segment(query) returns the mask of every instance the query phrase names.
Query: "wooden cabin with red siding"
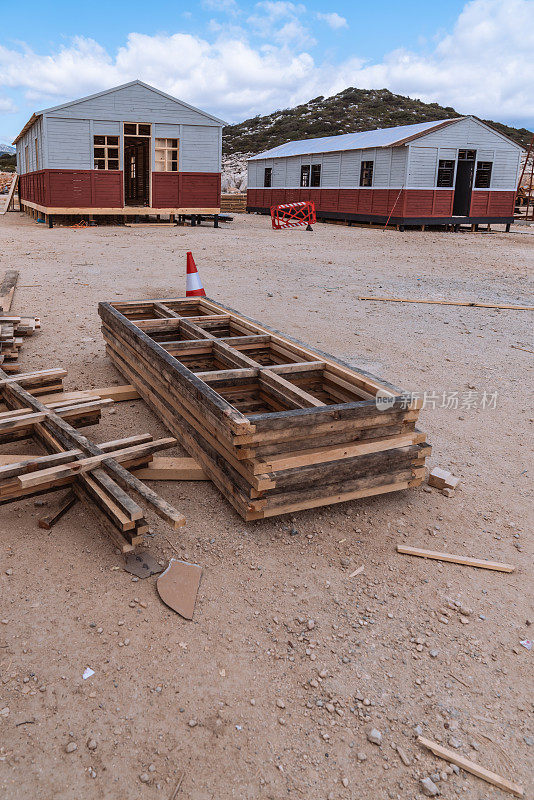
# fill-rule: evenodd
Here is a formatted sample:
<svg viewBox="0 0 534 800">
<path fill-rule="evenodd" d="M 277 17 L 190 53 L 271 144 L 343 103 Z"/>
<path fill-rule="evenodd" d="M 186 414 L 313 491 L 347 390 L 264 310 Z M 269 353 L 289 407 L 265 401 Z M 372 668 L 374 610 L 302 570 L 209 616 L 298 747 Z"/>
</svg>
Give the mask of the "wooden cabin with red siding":
<svg viewBox="0 0 534 800">
<path fill-rule="evenodd" d="M 303 200 L 314 201 L 318 219 L 385 223 L 389 217 L 391 223 L 402 228 L 407 225 L 509 224 L 513 222 L 515 197 L 522 147 L 474 117 L 450 119 L 350 134 L 289 142 L 252 157 L 248 162 L 247 212 L 267 213 L 271 206 Z"/>
<path fill-rule="evenodd" d="M 220 210 L 222 133 L 223 121 L 136 79 L 127 84 L 35 113 L 15 139 L 22 210 L 34 210 L 47 216 L 62 215 L 217 215 Z"/>
</svg>

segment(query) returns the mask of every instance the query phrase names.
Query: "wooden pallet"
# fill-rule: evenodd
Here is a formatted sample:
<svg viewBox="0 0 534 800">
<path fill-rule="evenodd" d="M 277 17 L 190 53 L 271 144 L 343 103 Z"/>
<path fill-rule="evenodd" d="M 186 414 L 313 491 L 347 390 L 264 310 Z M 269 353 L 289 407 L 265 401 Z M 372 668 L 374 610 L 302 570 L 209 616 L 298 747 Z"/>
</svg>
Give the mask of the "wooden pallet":
<svg viewBox="0 0 534 800">
<path fill-rule="evenodd" d="M 99 421 L 102 408 L 114 400 L 101 398 L 61 399 L 44 404 L 37 396 L 61 391 L 65 370 L 53 369 L 22 374 L 14 378 L 0 368 L 0 408 L 5 409 L 0 412 L 0 444 L 32 438 L 47 454 L 37 458 L 21 456 L 19 460 L 0 466 L 0 504 L 72 486 L 77 497 L 96 509 L 109 535 L 122 552 L 132 551 L 149 529 L 142 509 L 130 496 L 129 491 L 140 498 L 160 516 L 176 528 L 186 524 L 183 516 L 128 471 L 129 468 L 148 466 L 155 452 L 175 445 L 176 439 L 170 438 L 153 441 L 149 433 L 97 445 L 81 434 L 76 429 Z"/>
<path fill-rule="evenodd" d="M 108 353 L 117 367 L 243 517 L 252 520 L 418 486 L 424 478 L 425 457 L 431 452 L 424 435 L 415 428 L 419 409 L 399 389 L 371 375 L 307 347 L 208 298 L 181 298 L 99 304 L 99 312 Z M 375 396 L 386 399 L 378 408 Z"/>
</svg>

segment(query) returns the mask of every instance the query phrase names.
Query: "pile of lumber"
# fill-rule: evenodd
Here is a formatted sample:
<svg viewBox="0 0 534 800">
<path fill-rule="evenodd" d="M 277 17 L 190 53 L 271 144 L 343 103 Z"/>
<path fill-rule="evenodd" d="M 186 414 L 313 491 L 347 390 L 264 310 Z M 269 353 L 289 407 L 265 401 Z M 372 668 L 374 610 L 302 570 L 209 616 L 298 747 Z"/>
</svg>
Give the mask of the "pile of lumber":
<svg viewBox="0 0 534 800">
<path fill-rule="evenodd" d="M 6 372 L 14 372 L 18 371 L 19 367 L 17 363 L 18 355 L 23 342 L 23 337 L 32 336 L 36 330 L 40 328 L 40 318 L 5 315 L 0 314 L 0 363 Z"/>
<path fill-rule="evenodd" d="M 400 389 L 309 348 L 207 298 L 180 298 L 99 304 L 106 349 L 113 362 L 245 520 L 252 520 L 418 486 L 424 480 L 426 457 L 431 453 L 424 434 L 416 428 L 418 409 Z"/>
<path fill-rule="evenodd" d="M 24 337 L 33 335 L 36 330 L 40 328 L 40 322 L 39 318 L 24 316 L 10 315 L 10 310 L 19 274 L 17 270 L 7 270 L 0 282 L 0 364 L 5 371 L 10 373 L 17 372 L 19 368 L 17 362 L 19 351 Z"/>
<path fill-rule="evenodd" d="M 54 369 L 25 373 L 12 378 L 0 368 L 0 445 L 31 438 L 45 453 L 40 456 L 10 455 L 7 460 L 0 456 L 0 505 L 71 486 L 76 496 L 96 510 L 109 535 L 122 552 L 131 552 L 149 530 L 143 510 L 131 496 L 131 492 L 151 507 L 157 514 L 176 528 L 185 524 L 185 518 L 126 469 L 149 466 L 154 453 L 176 445 L 176 440 L 170 437 L 153 442 L 151 434 L 142 434 L 97 445 L 76 430 L 82 426 L 95 424 L 100 419 L 102 408 L 111 403 L 112 399 L 76 397 L 69 399 L 62 391 L 62 380 L 66 374 L 66 370 Z M 61 399 L 48 399 L 59 392 Z"/>
<path fill-rule="evenodd" d="M 229 193 L 223 193 L 221 196 L 221 212 L 238 213 L 246 213 L 247 198 L 247 194 Z"/>
</svg>

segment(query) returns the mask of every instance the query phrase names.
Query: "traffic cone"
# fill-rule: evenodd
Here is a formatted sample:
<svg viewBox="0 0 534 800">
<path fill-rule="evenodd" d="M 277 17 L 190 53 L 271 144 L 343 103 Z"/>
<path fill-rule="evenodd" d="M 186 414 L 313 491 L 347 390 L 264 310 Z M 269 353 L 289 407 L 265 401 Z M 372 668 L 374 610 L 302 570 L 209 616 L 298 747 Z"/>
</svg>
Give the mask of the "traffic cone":
<svg viewBox="0 0 534 800">
<path fill-rule="evenodd" d="M 199 296 L 206 296 L 196 265 L 190 250 L 187 254 L 186 287 L 186 297 Z"/>
</svg>

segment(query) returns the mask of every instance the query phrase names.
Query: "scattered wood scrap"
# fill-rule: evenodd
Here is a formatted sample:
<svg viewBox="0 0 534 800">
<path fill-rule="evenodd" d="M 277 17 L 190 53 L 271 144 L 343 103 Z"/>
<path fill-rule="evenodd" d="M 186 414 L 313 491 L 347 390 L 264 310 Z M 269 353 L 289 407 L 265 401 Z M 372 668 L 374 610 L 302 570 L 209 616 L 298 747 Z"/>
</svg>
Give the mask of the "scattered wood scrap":
<svg viewBox="0 0 534 800">
<path fill-rule="evenodd" d="M 428 478 L 428 485 L 440 489 L 445 496 L 450 497 L 459 484 L 460 482 L 460 478 L 453 476 L 451 472 L 435 466 L 431 471 Z"/>
<path fill-rule="evenodd" d="M 99 305 L 103 333 L 110 359 L 245 520 L 254 520 L 404 489 L 423 483 L 425 458 L 431 453 L 424 434 L 415 428 L 419 408 L 411 405 L 403 391 L 322 353 L 318 353 L 207 298 L 173 299 L 104 303 Z"/>
<path fill-rule="evenodd" d="M 10 315 L 10 310 L 19 274 L 17 270 L 9 270 L 5 274 L 0 284 L 0 363 L 6 372 L 17 372 L 19 368 L 16 363 L 24 337 L 33 335 L 36 330 L 40 328 L 40 319 L 35 317 Z"/>
<path fill-rule="evenodd" d="M 75 504 L 79 501 L 74 491 L 70 490 L 59 500 L 52 512 L 38 520 L 38 526 L 43 529 L 50 530 Z"/>
<path fill-rule="evenodd" d="M 17 172 L 13 176 L 9 190 L 7 194 L 0 196 L 0 215 L 4 215 L 9 209 L 12 204 L 14 205 L 14 196 L 16 188 L 18 184 L 19 176 Z"/>
<path fill-rule="evenodd" d="M 371 297 L 359 296 L 358 299 L 362 301 L 378 301 L 391 302 L 412 303 L 431 304 L 448 305 L 483 308 L 513 310 L 517 310 L 534 311 L 534 306 L 527 306 L 508 304 L 492 304 L 469 301 L 465 302 L 459 301 L 437 300 L 431 299 L 416 299 L 389 297 Z"/>
<path fill-rule="evenodd" d="M 525 796 L 523 787 L 504 778 L 469 760 L 449 749 L 422 736 L 417 736 L 418 743 L 430 750 L 437 756 L 463 769 L 493 785 L 520 798 Z"/>
<path fill-rule="evenodd" d="M 490 561 L 450 554 L 427 550 L 404 545 L 397 545 L 397 550 L 399 553 L 426 558 L 449 562 L 453 563 L 509 573 L 514 572 L 515 568 L 513 565 L 500 562 Z"/>
<path fill-rule="evenodd" d="M 15 270 L 7 270 L 0 284 L 0 313 L 7 314 L 10 310 L 14 293 L 19 276 L 19 272 Z"/>
<path fill-rule="evenodd" d="M 102 408 L 113 401 L 97 399 L 81 402 L 64 400 L 50 408 L 27 390 L 62 391 L 62 379 L 67 372 L 58 369 L 46 370 L 10 377 L 0 368 L 0 400 L 7 409 L 0 414 L 0 443 L 30 438 L 43 447 L 47 454 L 29 459 L 23 456 L 0 467 L 0 504 L 71 486 L 77 497 L 97 508 L 101 519 L 112 539 L 122 552 L 131 552 L 149 530 L 142 509 L 130 496 L 131 492 L 152 508 L 159 516 L 177 528 L 185 524 L 185 518 L 171 506 L 126 469 L 136 466 L 147 466 L 155 452 L 176 444 L 172 437 L 153 442 L 149 433 L 97 445 L 78 432 L 76 428 L 99 421 Z"/>
</svg>

